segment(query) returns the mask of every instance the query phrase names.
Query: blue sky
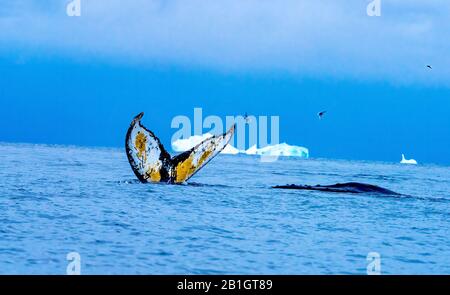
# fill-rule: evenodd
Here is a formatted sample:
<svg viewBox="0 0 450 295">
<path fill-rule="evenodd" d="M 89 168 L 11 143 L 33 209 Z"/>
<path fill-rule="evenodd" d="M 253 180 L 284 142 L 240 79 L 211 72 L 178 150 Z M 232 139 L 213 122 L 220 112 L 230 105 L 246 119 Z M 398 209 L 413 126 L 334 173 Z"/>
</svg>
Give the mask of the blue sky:
<svg viewBox="0 0 450 295">
<path fill-rule="evenodd" d="M 141 111 L 145 111 L 144 123 L 158 134 L 167 146 L 174 131 L 169 125 L 175 115 L 193 116 L 193 107 L 202 107 L 205 115 L 239 115 L 245 112 L 256 115 L 280 115 L 280 139 L 289 143 L 308 147 L 313 157 L 340 158 L 366 160 L 399 161 L 401 152 L 420 161 L 450 165 L 450 55 L 450 2 L 444 0 L 418 1 L 383 0 L 381 17 L 367 17 L 366 6 L 370 1 L 359 0 L 343 1 L 206 1 L 82 0 L 82 17 L 68 17 L 65 11 L 66 1 L 5 0 L 0 5 L 0 141 L 103 146 L 122 146 L 125 132 L 132 117 Z M 317 120 L 317 112 L 324 109 L 330 111 L 324 120 Z M 425 69 L 431 63 L 433 70 Z"/>
</svg>

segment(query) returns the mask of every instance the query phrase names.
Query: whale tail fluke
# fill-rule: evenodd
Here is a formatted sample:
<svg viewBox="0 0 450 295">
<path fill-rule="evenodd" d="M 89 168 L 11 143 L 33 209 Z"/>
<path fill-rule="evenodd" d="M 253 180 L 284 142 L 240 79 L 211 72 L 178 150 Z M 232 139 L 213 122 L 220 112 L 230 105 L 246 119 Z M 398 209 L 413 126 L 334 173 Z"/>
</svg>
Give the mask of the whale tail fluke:
<svg viewBox="0 0 450 295">
<path fill-rule="evenodd" d="M 133 120 L 128 130 L 126 137 L 126 151 L 128 159 L 134 173 L 141 182 L 146 182 L 150 181 L 159 182 L 167 182 L 170 178 L 171 158 L 169 153 L 167 152 L 157 136 L 151 131 L 144 127 L 141 122 L 144 113 L 140 113 Z"/>
<path fill-rule="evenodd" d="M 172 162 L 174 175 L 174 179 L 175 183 L 180 183 L 185 181 L 190 178 L 223 150 L 231 139 L 235 130 L 235 126 L 232 126 L 229 131 L 219 136 L 214 136 L 206 139 L 191 149 L 172 158 Z"/>
<path fill-rule="evenodd" d="M 186 181 L 190 178 L 222 151 L 231 139 L 235 130 L 235 126 L 231 127 L 229 131 L 219 136 L 210 137 L 191 149 L 174 157 L 167 152 L 156 135 L 141 124 L 141 120 L 144 114 L 140 113 L 133 120 L 127 132 L 125 145 L 128 159 L 134 173 L 141 182 L 154 182 L 181 183 Z"/>
</svg>

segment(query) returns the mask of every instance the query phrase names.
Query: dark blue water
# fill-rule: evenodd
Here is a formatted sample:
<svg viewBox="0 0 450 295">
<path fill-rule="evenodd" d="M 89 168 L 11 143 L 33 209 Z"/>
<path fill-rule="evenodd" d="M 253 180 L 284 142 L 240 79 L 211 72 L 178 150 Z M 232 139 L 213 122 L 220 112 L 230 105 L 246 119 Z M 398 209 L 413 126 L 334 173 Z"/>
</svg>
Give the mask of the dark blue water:
<svg viewBox="0 0 450 295">
<path fill-rule="evenodd" d="M 0 273 L 5 274 L 66 274 L 66 254 L 75 251 L 81 254 L 82 274 L 205 274 L 228 273 L 251 274 L 366 274 L 366 256 L 370 251 L 381 254 L 382 274 L 450 274 L 450 168 L 429 165 L 405 166 L 398 164 L 311 159 L 307 160 L 285 158 L 273 163 L 261 163 L 256 157 L 220 155 L 189 181 L 192 185 L 146 185 L 136 182 L 123 151 L 119 149 L 0 144 Z M 333 194 L 323 192 L 275 190 L 269 187 L 280 184 L 329 184 L 353 181 L 375 184 L 405 195 L 400 196 Z"/>
</svg>

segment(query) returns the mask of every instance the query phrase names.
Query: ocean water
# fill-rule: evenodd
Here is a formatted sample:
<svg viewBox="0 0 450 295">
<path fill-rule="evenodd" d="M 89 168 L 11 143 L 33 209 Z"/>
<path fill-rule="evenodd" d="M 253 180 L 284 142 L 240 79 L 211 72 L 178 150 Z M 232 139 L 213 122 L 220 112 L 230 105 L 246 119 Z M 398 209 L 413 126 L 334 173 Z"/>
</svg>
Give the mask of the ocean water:
<svg viewBox="0 0 450 295">
<path fill-rule="evenodd" d="M 81 274 L 355 274 L 366 274 L 368 252 L 378 252 L 381 257 L 381 273 L 386 274 L 450 274 L 450 168 L 430 165 L 408 166 L 392 163 L 313 159 L 308 160 L 283 158 L 273 163 L 261 163 L 256 157 L 219 155 L 185 185 L 140 184 L 136 181 L 122 149 L 93 148 L 16 144 L 0 144 L 0 274 L 65 274 L 67 265 L 66 254 L 76 251 L 81 255 Z M 359 195 L 271 189 L 272 185 L 291 184 L 329 184 L 354 181 L 378 185 L 403 194 L 402 196 Z"/>
</svg>

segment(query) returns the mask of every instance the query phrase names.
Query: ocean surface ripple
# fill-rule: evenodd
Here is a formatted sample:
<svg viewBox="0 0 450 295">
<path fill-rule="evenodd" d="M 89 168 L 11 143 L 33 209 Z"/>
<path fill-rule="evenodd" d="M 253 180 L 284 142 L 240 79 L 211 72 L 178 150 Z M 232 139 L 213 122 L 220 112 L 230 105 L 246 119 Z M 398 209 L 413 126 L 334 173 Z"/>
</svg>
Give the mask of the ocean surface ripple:
<svg viewBox="0 0 450 295">
<path fill-rule="evenodd" d="M 383 274 L 450 274 L 450 168 L 433 165 L 405 166 L 393 163 L 314 159 L 305 160 L 284 158 L 272 163 L 261 163 L 257 157 L 220 155 L 189 181 L 187 185 L 142 184 L 136 181 L 122 149 L 72 147 L 2 143 L 0 150 L 0 274 L 65 274 L 67 265 L 66 254 L 76 251 L 81 255 L 82 274 L 366 274 L 368 252 L 380 253 Z M 283 184 L 326 185 L 345 182 L 358 182 L 372 184 L 397 192 L 402 196 L 335 193 L 316 191 L 278 190 L 270 187 Z"/>
</svg>

